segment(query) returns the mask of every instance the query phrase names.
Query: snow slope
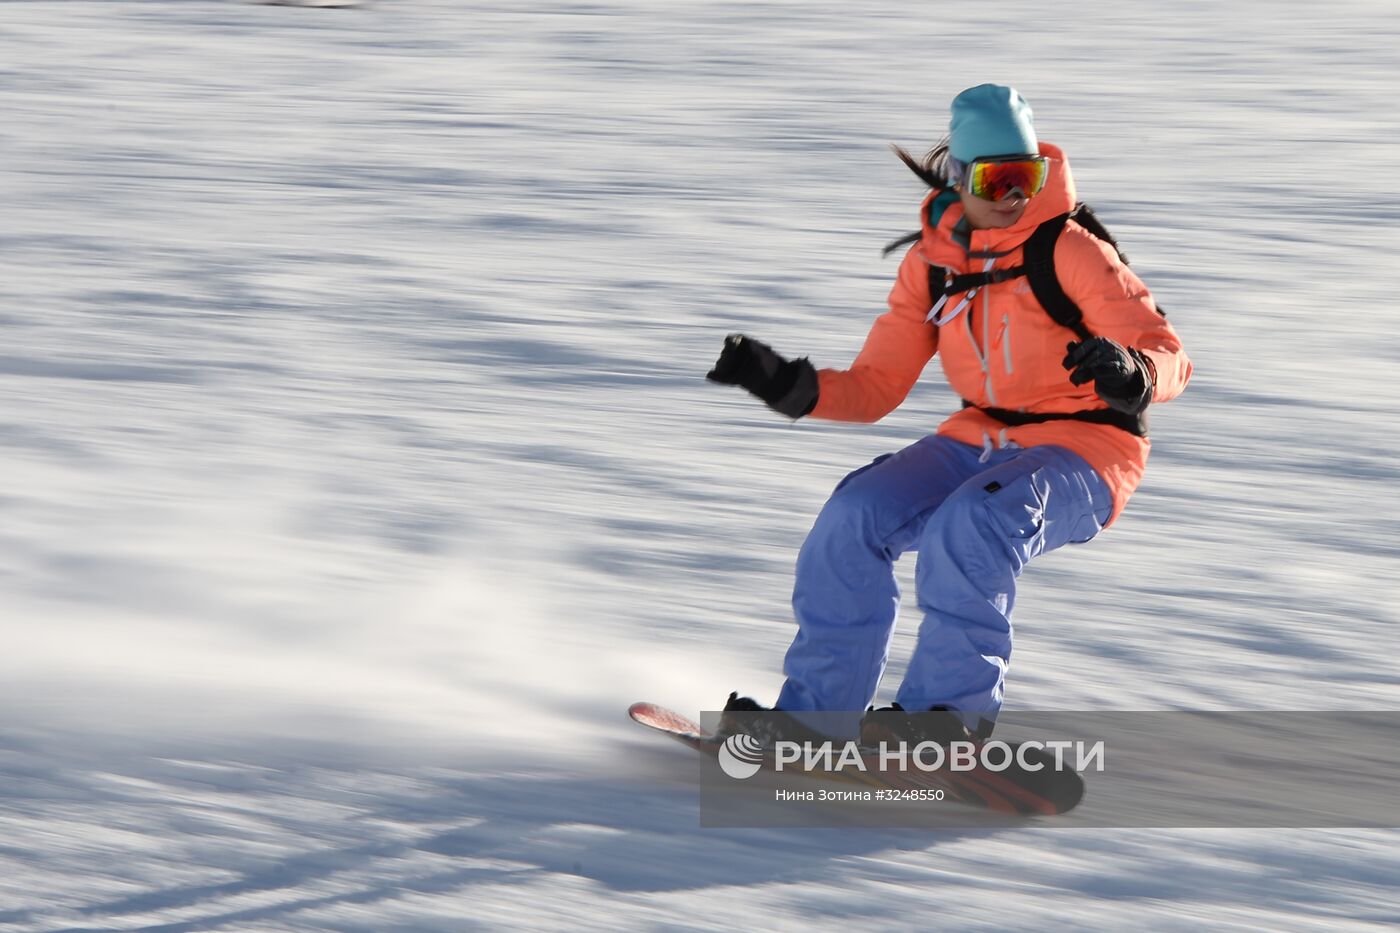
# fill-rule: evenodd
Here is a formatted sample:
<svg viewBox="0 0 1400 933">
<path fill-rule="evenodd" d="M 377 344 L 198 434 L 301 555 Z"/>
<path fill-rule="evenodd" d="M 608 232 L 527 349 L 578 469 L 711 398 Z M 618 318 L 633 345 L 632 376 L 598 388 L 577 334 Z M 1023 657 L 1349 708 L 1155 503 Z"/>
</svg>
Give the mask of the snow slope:
<svg viewBox="0 0 1400 933">
<path fill-rule="evenodd" d="M 1155 452 L 1147 481 L 1122 522 L 1091 546 L 1045 557 L 1025 578 L 1008 704 L 1017 709 L 1398 709 L 1400 421 L 1394 386 L 1400 199 L 1396 199 L 1400 9 L 1388 1 L 945 4 L 742 2 L 495 3 L 405 0 L 331 11 L 231 2 L 0 3 L 0 464 L 0 931 L 960 928 L 1379 930 L 1400 921 L 1395 832 L 993 828 L 938 832 L 699 830 L 689 759 L 624 720 L 631 699 L 710 709 L 732 688 L 771 698 L 791 626 L 786 604 L 794 551 L 831 486 L 849 469 L 921 435 L 956 403 L 932 371 L 903 408 L 876 427 L 787 422 L 701 378 L 728 331 L 743 330 L 822 365 L 847 364 L 885 297 L 895 264 L 878 247 L 915 225 L 919 187 L 884 147 L 934 143 L 954 92 L 984 79 L 1018 85 L 1187 341 L 1198 373 L 1186 396 L 1154 414 Z"/>
</svg>

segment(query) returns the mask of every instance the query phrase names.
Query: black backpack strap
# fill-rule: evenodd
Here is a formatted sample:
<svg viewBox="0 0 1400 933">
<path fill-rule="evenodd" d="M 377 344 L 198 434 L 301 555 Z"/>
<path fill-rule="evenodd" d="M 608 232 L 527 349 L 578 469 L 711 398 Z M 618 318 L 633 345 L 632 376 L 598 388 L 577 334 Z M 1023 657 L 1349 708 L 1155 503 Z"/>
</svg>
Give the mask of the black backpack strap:
<svg viewBox="0 0 1400 933">
<path fill-rule="evenodd" d="M 941 266 L 929 264 L 928 269 L 928 279 L 930 298 L 933 306 L 937 306 L 940 298 L 946 294 L 951 294 L 948 287 L 949 270 Z"/>
<path fill-rule="evenodd" d="M 1007 269 L 995 269 L 991 271 L 950 275 L 947 269 L 940 266 L 930 265 L 929 274 L 930 294 L 935 302 L 943 295 L 957 295 L 975 288 L 981 288 L 990 284 L 1004 282 L 1027 275 L 1027 267 L 1023 265 Z"/>
<path fill-rule="evenodd" d="M 1094 237 L 1109 244 L 1124 265 L 1129 265 L 1128 256 L 1088 204 L 1079 201 L 1070 212 L 1047 221 L 1031 235 L 1025 246 L 1028 266 L 1032 248 L 1036 250 L 1036 258 L 1048 265 L 1048 270 L 1043 266 L 1028 276 L 1035 296 L 1056 321 L 1074 330 L 1081 339 L 1086 339 L 1088 331 L 1082 331 L 1082 313 L 1064 293 L 1058 279 L 1053 273 L 1055 243 L 1068 220 L 1073 220 Z M 1156 312 L 1165 317 L 1166 312 L 1154 301 Z M 1043 236 L 1042 240 L 1032 245 L 1037 236 Z M 1053 234 L 1048 227 L 1053 224 Z"/>
<path fill-rule="evenodd" d="M 931 300 L 936 304 L 940 298 L 1025 276 L 1038 303 L 1055 322 L 1072 331 L 1082 341 L 1094 336 L 1084 323 L 1082 310 L 1064 291 L 1055 269 L 1055 247 L 1068 221 L 1073 219 L 1093 236 L 1110 244 L 1126 266 L 1127 258 L 1113 237 L 1087 204 L 1079 201 L 1071 211 L 1056 216 L 1040 224 L 1023 243 L 1023 264 L 1011 268 L 952 275 L 944 267 L 930 265 L 928 275 Z M 913 234 L 888 245 L 887 252 L 918 239 L 919 234 Z"/>
<path fill-rule="evenodd" d="M 1074 212 L 1059 215 L 1040 224 L 1023 245 L 1023 255 L 1027 278 L 1035 298 L 1053 320 L 1072 331 L 1083 341 L 1093 336 L 1084 324 L 1082 311 L 1064 291 L 1056 274 L 1054 256 L 1056 243 L 1066 224 Z"/>
<path fill-rule="evenodd" d="M 1112 409 L 1096 409 L 1065 413 L 1034 413 L 1015 411 L 992 407 L 981 407 L 963 399 L 963 408 L 975 408 L 1008 426 L 1017 427 L 1054 421 L 1071 420 L 1113 426 L 1139 437 L 1149 436 L 1146 411 L 1135 415 L 1131 415 Z"/>
<path fill-rule="evenodd" d="M 1083 202 L 1078 202 L 1070 213 L 1069 218 L 1073 220 L 1095 237 L 1111 245 L 1124 265 L 1130 265 L 1129 260 L 1117 241 L 1098 218 L 1090 206 Z"/>
</svg>

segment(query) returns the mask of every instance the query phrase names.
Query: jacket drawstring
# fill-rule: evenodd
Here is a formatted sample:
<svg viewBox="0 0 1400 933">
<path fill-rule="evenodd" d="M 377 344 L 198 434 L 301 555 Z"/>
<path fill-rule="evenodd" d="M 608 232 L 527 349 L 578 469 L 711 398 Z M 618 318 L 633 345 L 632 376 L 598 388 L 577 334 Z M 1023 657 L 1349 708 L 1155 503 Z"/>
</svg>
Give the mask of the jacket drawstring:
<svg viewBox="0 0 1400 933">
<path fill-rule="evenodd" d="M 985 464 L 989 461 L 994 451 L 1020 447 L 1017 443 L 1009 439 L 1007 427 L 998 430 L 996 441 L 994 442 L 991 434 L 984 430 L 982 434 L 983 441 L 982 450 L 977 462 Z"/>
</svg>

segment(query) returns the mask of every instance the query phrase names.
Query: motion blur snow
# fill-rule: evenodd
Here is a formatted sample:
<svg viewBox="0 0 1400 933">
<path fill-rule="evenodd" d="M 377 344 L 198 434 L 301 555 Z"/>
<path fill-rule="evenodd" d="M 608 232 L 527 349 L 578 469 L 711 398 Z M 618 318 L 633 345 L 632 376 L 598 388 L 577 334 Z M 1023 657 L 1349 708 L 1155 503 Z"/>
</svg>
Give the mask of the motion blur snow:
<svg viewBox="0 0 1400 933">
<path fill-rule="evenodd" d="M 0 439 L 5 449 L 0 536 L 0 929 L 460 930 L 466 928 L 788 928 L 846 920 L 886 928 L 1030 924 L 1108 928 L 1380 929 L 1400 919 L 1394 832 L 1139 832 L 1000 828 L 958 833 L 699 831 L 684 757 L 638 733 L 623 714 L 632 699 L 714 709 L 731 688 L 771 699 L 792 628 L 787 604 L 794 553 L 824 497 L 843 473 L 926 432 L 956 403 L 934 373 L 880 426 L 792 424 L 702 379 L 725 334 L 742 330 L 820 365 L 846 366 L 883 303 L 896 265 L 879 246 L 914 227 L 920 190 L 886 146 L 926 147 L 942 134 L 950 95 L 981 79 L 1018 86 L 1034 106 L 1041 135 L 1068 150 L 1079 185 L 1167 309 L 1197 367 L 1189 392 L 1153 415 L 1155 450 L 1145 484 L 1121 522 L 1093 544 L 1046 557 L 1024 579 L 1008 709 L 1396 709 L 1400 417 L 1394 398 L 1400 206 L 1376 181 L 1397 176 L 1400 8 L 1385 0 L 1334 3 L 938 5 L 758 2 L 485 4 L 452 0 L 390 0 L 337 11 L 239 2 L 35 2 L 0 4 L 4 276 L 0 276 Z M 894 684 L 917 622 L 910 605 L 897 639 Z"/>
</svg>

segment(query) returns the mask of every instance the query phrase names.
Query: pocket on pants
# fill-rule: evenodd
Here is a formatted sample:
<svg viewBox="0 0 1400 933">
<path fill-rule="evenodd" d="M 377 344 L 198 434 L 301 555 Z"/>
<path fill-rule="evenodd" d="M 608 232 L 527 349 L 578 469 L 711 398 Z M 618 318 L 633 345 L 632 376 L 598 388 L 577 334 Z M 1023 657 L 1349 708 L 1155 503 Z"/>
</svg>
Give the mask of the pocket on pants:
<svg viewBox="0 0 1400 933">
<path fill-rule="evenodd" d="M 1097 506 L 1091 501 L 1087 510 L 1074 524 L 1068 540 L 1069 544 L 1081 544 L 1090 541 L 1101 531 L 1111 514 L 1112 508 L 1111 502 Z"/>
<path fill-rule="evenodd" d="M 887 460 L 894 456 L 894 452 L 879 455 L 869 463 L 849 473 L 840 480 L 832 492 L 839 492 L 853 480 Z"/>
<path fill-rule="evenodd" d="M 1041 471 L 1037 470 L 1019 477 L 1005 486 L 993 481 L 983 487 L 986 497 L 985 501 L 988 512 L 1006 537 L 1026 540 L 1034 538 L 1043 533 L 1045 521 L 1045 499 L 1041 489 Z"/>
</svg>

